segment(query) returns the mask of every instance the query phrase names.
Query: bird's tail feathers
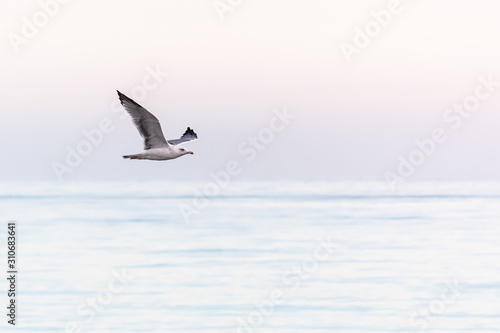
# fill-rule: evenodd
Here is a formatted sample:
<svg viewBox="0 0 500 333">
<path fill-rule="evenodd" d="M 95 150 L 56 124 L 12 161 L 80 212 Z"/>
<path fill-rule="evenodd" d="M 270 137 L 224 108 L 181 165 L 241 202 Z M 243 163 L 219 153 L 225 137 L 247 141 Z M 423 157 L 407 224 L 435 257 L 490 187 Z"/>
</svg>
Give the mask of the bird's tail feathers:
<svg viewBox="0 0 500 333">
<path fill-rule="evenodd" d="M 124 155 L 123 158 L 126 159 L 141 159 L 143 158 L 139 155 L 137 154 L 135 155 Z"/>
</svg>

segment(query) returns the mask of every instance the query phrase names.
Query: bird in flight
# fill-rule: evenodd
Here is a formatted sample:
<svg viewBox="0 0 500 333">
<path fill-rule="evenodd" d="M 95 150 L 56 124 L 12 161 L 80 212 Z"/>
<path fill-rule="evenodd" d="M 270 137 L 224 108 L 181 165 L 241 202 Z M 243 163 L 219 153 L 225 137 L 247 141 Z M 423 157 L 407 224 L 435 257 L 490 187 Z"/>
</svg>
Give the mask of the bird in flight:
<svg viewBox="0 0 500 333">
<path fill-rule="evenodd" d="M 178 139 L 170 140 L 166 140 L 163 134 L 160 123 L 156 117 L 130 98 L 118 91 L 117 92 L 121 103 L 130 115 L 135 126 L 144 140 L 144 152 L 136 154 L 123 156 L 124 159 L 151 160 L 160 161 L 174 159 L 187 154 L 194 154 L 193 152 L 179 146 L 181 144 L 195 140 L 199 137 L 189 126 L 183 135 Z"/>
</svg>

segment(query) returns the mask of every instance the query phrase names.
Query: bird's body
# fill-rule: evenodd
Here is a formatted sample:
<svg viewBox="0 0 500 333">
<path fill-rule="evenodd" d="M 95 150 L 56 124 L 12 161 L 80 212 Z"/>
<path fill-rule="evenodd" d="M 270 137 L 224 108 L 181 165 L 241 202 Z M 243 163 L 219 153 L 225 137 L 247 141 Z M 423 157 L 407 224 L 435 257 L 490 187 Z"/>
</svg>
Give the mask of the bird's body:
<svg viewBox="0 0 500 333">
<path fill-rule="evenodd" d="M 187 154 L 193 154 L 193 152 L 179 146 L 180 144 L 192 141 L 197 139 L 197 134 L 189 127 L 181 138 L 167 141 L 164 137 L 160 124 L 157 118 L 152 114 L 137 103 L 123 94 L 117 91 L 121 103 L 132 118 L 134 124 L 137 128 L 144 140 L 144 151 L 141 153 L 123 156 L 123 158 L 129 159 L 161 161 L 174 159 Z"/>
<path fill-rule="evenodd" d="M 133 159 L 142 159 L 160 161 L 168 160 L 177 158 L 184 155 L 184 154 L 173 149 L 169 148 L 152 148 L 141 153 L 132 155 L 126 155 L 122 158 Z"/>
</svg>

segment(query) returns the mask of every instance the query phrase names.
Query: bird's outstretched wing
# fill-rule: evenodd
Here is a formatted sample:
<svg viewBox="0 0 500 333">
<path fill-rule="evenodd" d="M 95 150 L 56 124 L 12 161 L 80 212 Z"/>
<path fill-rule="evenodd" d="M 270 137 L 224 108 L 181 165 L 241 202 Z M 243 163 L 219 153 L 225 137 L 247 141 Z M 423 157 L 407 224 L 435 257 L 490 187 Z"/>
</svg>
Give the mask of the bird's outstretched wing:
<svg viewBox="0 0 500 333">
<path fill-rule="evenodd" d="M 164 136 L 158 119 L 144 108 L 134 101 L 117 90 L 117 92 L 121 103 L 132 118 L 134 124 L 143 138 L 144 140 L 144 149 L 147 150 L 154 148 L 170 147 Z"/>
<path fill-rule="evenodd" d="M 181 138 L 172 140 L 168 140 L 168 143 L 172 145 L 178 145 L 187 142 L 193 141 L 197 139 L 198 139 L 198 137 L 196 133 L 195 133 L 189 126 L 186 131 L 182 136 Z"/>
</svg>

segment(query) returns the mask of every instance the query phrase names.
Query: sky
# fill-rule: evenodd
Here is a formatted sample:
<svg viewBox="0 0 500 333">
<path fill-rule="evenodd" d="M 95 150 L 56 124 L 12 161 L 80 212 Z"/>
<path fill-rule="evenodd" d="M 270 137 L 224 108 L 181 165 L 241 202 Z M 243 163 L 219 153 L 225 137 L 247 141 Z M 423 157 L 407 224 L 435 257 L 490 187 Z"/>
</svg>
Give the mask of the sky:
<svg viewBox="0 0 500 333">
<path fill-rule="evenodd" d="M 19 2 L 0 0 L 0 86 L 2 105 L 0 124 L 0 181 L 161 180 L 203 180 L 228 171 L 228 163 L 239 171 L 233 177 L 250 180 L 385 180 L 391 183 L 410 180 L 500 180 L 500 54 L 498 1 L 408 1 L 188 0 L 103 1 L 49 0 Z M 179 137 L 189 125 L 198 133 L 199 140 L 186 146 L 196 154 L 165 162 L 122 160 L 121 155 L 142 152 L 142 139 L 117 102 L 116 89 L 133 98 L 158 117 L 168 140 Z"/>
</svg>

